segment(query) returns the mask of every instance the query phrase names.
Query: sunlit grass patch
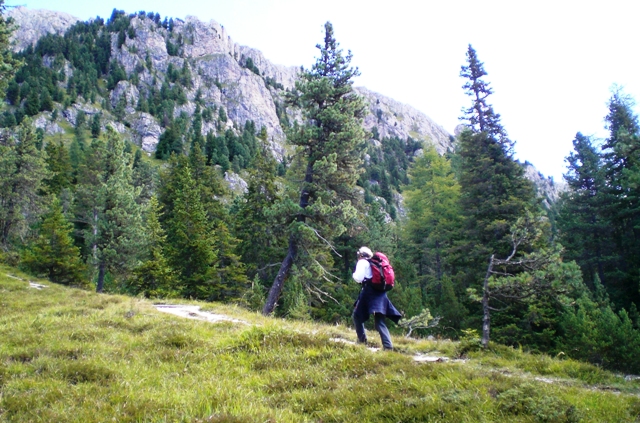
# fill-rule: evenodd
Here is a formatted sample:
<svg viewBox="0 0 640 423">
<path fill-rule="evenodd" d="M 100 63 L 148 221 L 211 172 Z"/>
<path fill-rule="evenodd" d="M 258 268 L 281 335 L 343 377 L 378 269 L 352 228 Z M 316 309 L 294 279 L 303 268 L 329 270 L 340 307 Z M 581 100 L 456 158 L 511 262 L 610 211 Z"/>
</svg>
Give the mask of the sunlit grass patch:
<svg viewBox="0 0 640 423">
<path fill-rule="evenodd" d="M 213 323 L 177 317 L 156 311 L 153 303 L 143 299 L 98 294 L 39 281 L 49 288 L 38 290 L 28 287 L 28 278 L 12 269 L 0 268 L 0 422 L 81 422 L 104 421 L 133 422 L 416 422 L 431 421 L 456 422 L 501 421 L 527 422 L 634 421 L 640 413 L 639 384 L 582 363 L 531 354 L 512 348 L 494 346 L 488 351 L 468 352 L 468 362 L 416 363 L 411 356 L 417 353 L 455 358 L 459 345 L 447 340 L 423 340 L 394 337 L 395 352 L 371 352 L 365 347 L 335 340 L 356 341 L 351 327 L 269 318 L 234 305 L 178 301 L 239 320 Z M 10 271 L 21 280 L 3 276 Z"/>
</svg>

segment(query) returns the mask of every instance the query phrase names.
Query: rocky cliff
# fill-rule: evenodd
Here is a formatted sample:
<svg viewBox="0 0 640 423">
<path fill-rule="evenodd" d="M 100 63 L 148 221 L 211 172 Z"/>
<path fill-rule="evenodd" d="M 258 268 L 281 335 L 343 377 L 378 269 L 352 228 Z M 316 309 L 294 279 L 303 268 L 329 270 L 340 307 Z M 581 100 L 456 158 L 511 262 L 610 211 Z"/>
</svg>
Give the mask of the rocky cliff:
<svg viewBox="0 0 640 423">
<path fill-rule="evenodd" d="M 161 91 L 171 78 L 168 74 L 180 70 L 188 74 L 188 81 L 182 81 L 184 97 L 173 110 L 174 117 L 185 114 L 191 118 L 198 107 L 225 111 L 226 120 L 210 119 L 202 124 L 202 134 L 230 130 L 239 134 L 247 121 L 253 121 L 256 128 L 265 128 L 272 154 L 280 160 L 285 153 L 283 124 L 300 118 L 300 111 L 285 107 L 284 94 L 294 87 L 299 68 L 273 64 L 258 50 L 235 43 L 222 25 L 214 21 L 204 22 L 193 16 L 173 20 L 171 26 L 160 25 L 158 21 L 143 14 L 130 15 L 126 33 L 122 31 L 110 33 L 110 59 L 124 70 L 126 78 L 118 82 L 106 95 L 90 100 L 80 97 L 72 104 L 62 108 L 56 119 L 51 112 L 37 116 L 35 124 L 50 134 L 62 132 L 62 119 L 74 126 L 79 110 L 89 117 L 101 113 L 103 127 L 109 124 L 149 153 L 154 152 L 166 125 L 157 117 L 140 109 L 140 99 Z M 359 86 L 356 91 L 365 98 L 370 109 L 363 126 L 371 134 L 370 143 L 377 145 L 386 138 L 431 142 L 441 154 L 453 150 L 454 138 L 421 111 Z M 63 34 L 79 20 L 64 13 L 18 7 L 10 10 L 9 14 L 18 26 L 13 38 L 15 51 L 19 51 L 35 43 L 46 34 Z M 549 202 L 555 201 L 562 187 L 545 178 L 529 164 L 526 168 L 526 175 L 536 183 L 541 194 Z M 74 68 L 65 62 L 64 70 L 67 80 L 74 75 Z M 54 67 L 55 57 L 43 57 L 44 66 Z M 118 117 L 112 110 L 122 105 L 124 114 Z"/>
<path fill-rule="evenodd" d="M 558 201 L 561 193 L 567 189 L 567 185 L 563 181 L 557 182 L 552 179 L 541 174 L 532 164 L 526 162 L 523 164 L 526 178 L 532 181 L 536 187 L 538 195 L 542 197 L 544 205 L 548 208 L 552 204 Z"/>
<path fill-rule="evenodd" d="M 63 35 L 69 27 L 76 23 L 79 19 L 65 13 L 46 10 L 34 9 L 30 9 L 21 6 L 10 9 L 9 16 L 17 23 L 18 27 L 13 38 L 13 51 L 20 51 L 26 48 L 30 45 L 34 46 L 37 41 L 44 35 L 49 34 L 56 34 Z"/>
<path fill-rule="evenodd" d="M 153 89 L 160 90 L 170 66 L 175 69 L 189 68 L 192 79 L 185 93 L 187 101 L 174 110 L 175 117 L 183 112 L 192 115 L 196 108 L 196 98 L 203 102 L 205 107 L 223 107 L 228 118 L 223 128 L 238 130 L 250 119 L 258 129 L 265 126 L 272 151 L 277 158 L 284 154 L 284 134 L 281 123 L 284 114 L 289 120 L 298 119 L 299 112 L 284 108 L 283 93 L 293 88 L 299 68 L 273 64 L 258 50 L 235 43 L 222 25 L 214 21 L 204 22 L 190 15 L 185 20 L 175 19 L 170 31 L 144 16 L 134 16 L 130 23 L 130 33 L 121 44 L 116 33 L 112 35 L 111 58 L 116 60 L 125 70 L 129 81 L 122 81 L 110 92 L 108 100 L 113 108 L 122 101 L 126 102 L 125 125 L 112 125 L 131 135 L 133 141 L 149 152 L 153 152 L 164 129 L 162 123 L 147 113 L 135 111 L 140 97 Z M 434 143 L 439 152 L 443 152 L 452 148 L 451 139 L 445 130 L 419 111 L 381 95 L 359 87 L 358 91 L 369 101 L 370 113 L 365 122 L 365 129 L 378 132 L 380 137 L 394 136 L 404 139 L 409 137 Z M 16 51 L 34 44 L 38 38 L 48 33 L 63 34 L 77 19 L 62 13 L 19 7 L 10 11 L 10 15 L 20 27 L 14 36 Z M 77 103 L 70 109 L 83 110 L 90 115 L 99 111 L 93 105 Z M 62 115 L 73 125 L 76 112 L 69 110 Z M 205 123 L 202 128 L 203 134 L 215 129 L 213 123 Z M 46 123 L 46 128 L 50 133 L 59 130 L 55 123 Z M 130 82 L 135 73 L 137 83 Z"/>
</svg>

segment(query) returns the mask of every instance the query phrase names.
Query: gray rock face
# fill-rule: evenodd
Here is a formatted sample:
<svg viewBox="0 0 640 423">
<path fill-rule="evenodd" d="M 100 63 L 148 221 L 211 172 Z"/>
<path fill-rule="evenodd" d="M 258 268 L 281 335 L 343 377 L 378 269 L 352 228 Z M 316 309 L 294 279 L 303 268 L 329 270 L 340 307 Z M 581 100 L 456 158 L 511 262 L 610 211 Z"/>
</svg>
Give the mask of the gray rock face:
<svg viewBox="0 0 640 423">
<path fill-rule="evenodd" d="M 52 135 L 60 133 L 64 133 L 64 130 L 55 122 L 51 121 L 50 116 L 40 115 L 34 122 L 35 127 L 44 129 L 45 133 Z"/>
<path fill-rule="evenodd" d="M 79 111 L 83 111 L 87 118 L 88 123 L 94 114 L 100 113 L 99 109 L 93 106 L 88 104 L 77 103 L 69 108 L 62 111 L 63 116 L 72 126 L 76 126 L 76 119 Z"/>
<path fill-rule="evenodd" d="M 447 131 L 423 113 L 412 107 L 361 87 L 357 87 L 356 91 L 367 100 L 370 112 L 365 119 L 364 126 L 368 131 L 372 131 L 374 127 L 377 128 L 380 140 L 386 137 L 396 137 L 403 139 L 410 137 L 416 140 L 421 140 L 433 144 L 440 155 L 453 150 L 452 138 Z"/>
<path fill-rule="evenodd" d="M 131 114 L 135 112 L 134 106 L 138 103 L 139 97 L 139 92 L 136 86 L 133 85 L 127 81 L 120 81 L 116 86 L 111 93 L 111 106 L 115 108 L 124 96 L 126 102 L 125 111 L 126 113 Z"/>
<path fill-rule="evenodd" d="M 231 191 L 241 194 L 247 193 L 248 186 L 247 182 L 243 179 L 237 174 L 233 172 L 227 171 L 229 172 L 225 172 L 224 177 L 225 180 L 228 184 Z"/>
<path fill-rule="evenodd" d="M 35 9 L 28 9 L 22 6 L 9 9 L 8 15 L 18 24 L 18 28 L 12 36 L 13 48 L 14 51 L 21 51 L 30 45 L 34 45 L 39 38 L 47 34 L 64 34 L 69 27 L 76 23 L 79 19 L 65 13 L 46 10 Z"/>
<path fill-rule="evenodd" d="M 533 182 L 536 187 L 538 195 L 542 197 L 544 205 L 548 207 L 559 200 L 560 194 L 567 189 L 566 183 L 564 181 L 556 182 L 550 177 L 545 178 L 534 166 L 527 162 L 524 165 L 525 177 Z"/>
<path fill-rule="evenodd" d="M 133 121 L 132 128 L 137 139 L 135 139 L 136 143 L 146 152 L 150 153 L 154 152 L 159 141 L 160 135 L 164 132 L 160 126 L 156 121 L 153 116 L 147 113 L 138 113 L 137 116 Z"/>
</svg>

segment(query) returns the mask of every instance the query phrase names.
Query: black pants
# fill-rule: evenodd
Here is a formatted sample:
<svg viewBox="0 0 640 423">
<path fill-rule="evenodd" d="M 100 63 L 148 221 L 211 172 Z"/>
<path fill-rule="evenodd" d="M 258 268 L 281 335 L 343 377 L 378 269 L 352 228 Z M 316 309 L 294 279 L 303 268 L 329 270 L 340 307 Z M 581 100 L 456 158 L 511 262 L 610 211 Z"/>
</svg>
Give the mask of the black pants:
<svg viewBox="0 0 640 423">
<path fill-rule="evenodd" d="M 382 344 L 384 349 L 392 349 L 393 347 L 388 329 L 385 323 L 385 316 L 380 313 L 374 313 L 374 325 L 375 329 L 379 332 L 381 339 Z M 360 316 L 354 312 L 353 319 L 358 339 L 358 341 L 363 343 L 367 341 L 366 332 L 365 334 L 364 322 L 368 319 L 362 319 L 362 316 Z"/>
</svg>

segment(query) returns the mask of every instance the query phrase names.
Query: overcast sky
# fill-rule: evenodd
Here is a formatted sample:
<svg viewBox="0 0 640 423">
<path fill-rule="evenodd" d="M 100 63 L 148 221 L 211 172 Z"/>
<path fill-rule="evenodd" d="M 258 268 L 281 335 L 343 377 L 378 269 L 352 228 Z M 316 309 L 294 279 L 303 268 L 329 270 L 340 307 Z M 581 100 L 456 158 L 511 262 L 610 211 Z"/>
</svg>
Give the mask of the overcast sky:
<svg viewBox="0 0 640 423">
<path fill-rule="evenodd" d="M 576 132 L 603 137 L 607 103 L 613 83 L 622 86 L 627 94 L 640 99 L 638 32 L 640 0 L 577 1 L 553 0 L 520 1 L 334 0 L 128 0 L 13 0 L 7 4 L 26 4 L 28 8 L 64 11 L 82 19 L 98 16 L 108 19 L 114 7 L 130 14 L 141 10 L 157 12 L 162 16 L 182 18 L 191 14 L 205 21 L 212 19 L 223 25 L 235 42 L 261 50 L 269 60 L 278 64 L 310 67 L 318 53 L 315 45 L 323 40 L 323 25 L 327 20 L 333 23 L 336 37 L 342 48 L 353 52 L 353 62 L 362 73 L 356 84 L 410 105 L 422 111 L 452 134 L 462 110 L 470 104 L 461 87 L 460 66 L 464 64 L 468 44 L 472 44 L 485 66 L 494 94 L 490 101 L 511 138 L 516 141 L 517 159 L 530 161 L 545 175 L 559 181 L 566 170 L 565 157 L 570 153 Z"/>
</svg>

